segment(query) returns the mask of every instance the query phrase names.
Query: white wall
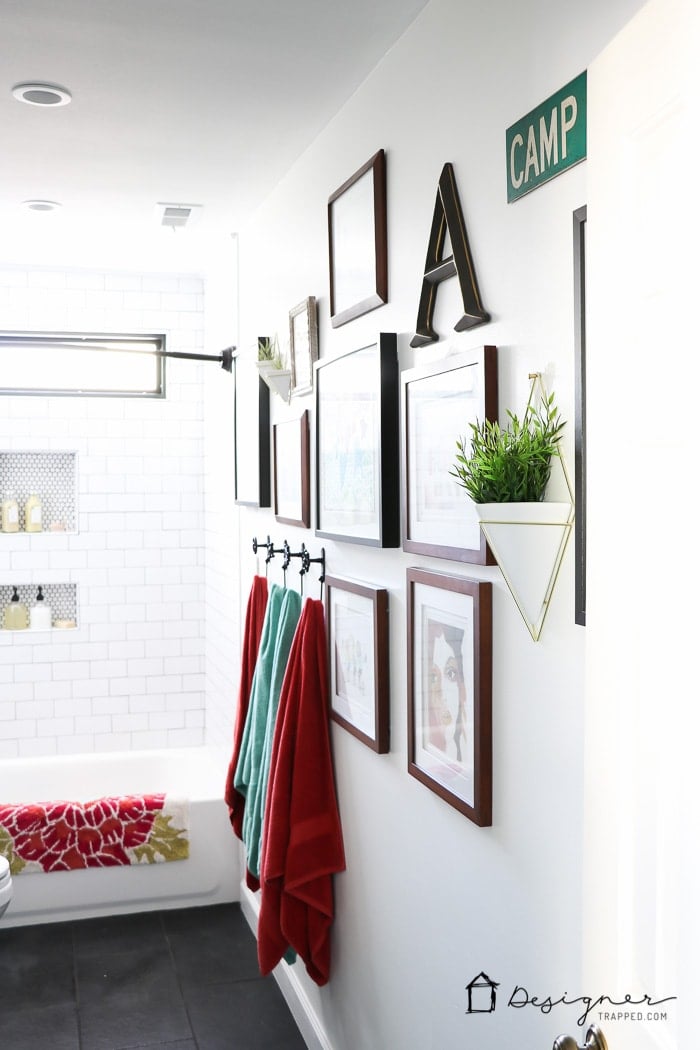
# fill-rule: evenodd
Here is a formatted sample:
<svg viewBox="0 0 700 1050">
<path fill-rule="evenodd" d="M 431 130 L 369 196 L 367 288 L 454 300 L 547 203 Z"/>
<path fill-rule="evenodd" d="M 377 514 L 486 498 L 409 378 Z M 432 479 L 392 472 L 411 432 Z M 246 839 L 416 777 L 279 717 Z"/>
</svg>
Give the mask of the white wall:
<svg viewBox="0 0 700 1050">
<path fill-rule="evenodd" d="M 302 974 L 300 980 L 333 1050 L 526 1046 L 550 1046 L 557 1033 L 576 1030 L 576 1008 L 559 1007 L 549 1015 L 505 1006 L 516 984 L 541 997 L 582 994 L 580 955 L 584 630 L 574 625 L 573 548 L 569 548 L 540 643 L 533 644 L 497 569 L 475 567 L 316 539 L 311 533 L 280 526 L 269 512 L 245 510 L 241 520 L 241 542 L 266 533 L 327 552 L 328 572 L 383 584 L 391 593 L 391 754 L 378 757 L 335 725 L 333 739 L 348 871 L 337 878 L 333 973 L 330 985 L 319 991 Z M 530 371 L 541 371 L 568 422 L 564 453 L 573 469 L 574 368 L 572 211 L 586 202 L 586 165 L 575 168 L 512 206 L 505 203 L 505 128 L 581 71 L 639 5 L 635 0 L 513 4 L 434 0 L 266 202 L 241 236 L 241 345 L 251 353 L 256 333 L 286 335 L 288 310 L 309 294 L 320 299 L 320 354 L 330 356 L 371 343 L 379 330 L 398 332 L 402 366 L 487 342 L 499 346 L 500 410 L 524 408 Z M 492 581 L 494 589 L 493 828 L 479 829 L 406 774 L 406 568 L 413 564 Z M 326 204 L 329 195 L 381 146 L 387 151 L 390 303 L 334 331 L 329 324 Z M 470 334 L 455 334 L 451 328 L 461 313 L 455 281 L 440 286 L 435 321 L 441 342 L 421 352 L 410 351 L 438 176 L 445 161 L 453 162 L 484 304 L 494 321 Z M 496 1014 L 467 1016 L 466 984 L 482 970 L 501 983 Z M 286 405 L 273 398 L 275 419 L 295 415 L 313 403 L 309 397 Z M 242 567 L 242 598 L 254 569 L 252 556 Z"/>
<path fill-rule="evenodd" d="M 78 451 L 78 535 L 0 535 L 0 580 L 3 584 L 68 582 L 78 585 L 78 630 L 42 634 L 0 631 L 0 757 L 196 745 L 204 742 L 204 565 L 202 364 L 172 360 L 167 367 L 167 399 L 0 397 L 0 449 L 69 449 Z M 203 351 L 203 281 L 191 275 L 7 266 L 0 270 L 0 309 L 4 329 L 115 332 L 165 332 L 169 350 Z"/>
<path fill-rule="evenodd" d="M 236 709 L 240 671 L 240 579 L 239 514 L 234 499 L 234 377 L 218 368 L 209 365 L 204 376 L 204 391 L 205 583 L 206 620 L 205 637 L 206 699 L 206 744 L 222 751 L 222 761 L 227 764 L 231 752 L 233 723 Z M 238 307 L 237 280 L 238 243 L 236 238 L 228 238 L 209 259 L 209 269 L 206 281 L 205 318 L 207 353 L 218 353 L 238 342 Z"/>
</svg>

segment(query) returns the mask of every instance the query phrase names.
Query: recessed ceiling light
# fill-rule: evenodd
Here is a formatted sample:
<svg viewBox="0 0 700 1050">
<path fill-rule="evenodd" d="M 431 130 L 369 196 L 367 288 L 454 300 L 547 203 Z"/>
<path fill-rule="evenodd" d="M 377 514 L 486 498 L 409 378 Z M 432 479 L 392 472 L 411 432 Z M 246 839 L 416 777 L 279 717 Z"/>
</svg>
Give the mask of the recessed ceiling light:
<svg viewBox="0 0 700 1050">
<path fill-rule="evenodd" d="M 15 85 L 12 90 L 14 98 L 27 104 L 45 107 L 57 107 L 69 104 L 72 99 L 71 93 L 65 88 L 51 84 L 36 82 L 28 82 Z"/>
<path fill-rule="evenodd" d="M 22 202 L 22 206 L 29 211 L 43 213 L 55 211 L 61 208 L 62 206 L 60 202 L 38 199 L 31 199 Z"/>
</svg>

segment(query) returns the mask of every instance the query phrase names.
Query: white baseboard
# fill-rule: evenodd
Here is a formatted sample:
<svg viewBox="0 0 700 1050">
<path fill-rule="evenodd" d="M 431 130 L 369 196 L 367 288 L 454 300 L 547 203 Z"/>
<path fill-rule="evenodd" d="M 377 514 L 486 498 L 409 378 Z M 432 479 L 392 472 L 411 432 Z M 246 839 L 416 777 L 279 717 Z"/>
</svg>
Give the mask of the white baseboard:
<svg viewBox="0 0 700 1050">
<path fill-rule="evenodd" d="M 291 1012 L 305 1042 L 308 1050 L 334 1050 L 325 1033 L 321 1021 L 311 1003 L 298 977 L 296 969 L 301 963 L 291 966 L 282 960 L 272 973 Z M 243 880 L 240 891 L 240 904 L 242 912 L 253 932 L 257 937 L 257 925 L 260 906 L 259 895 L 253 893 Z"/>
</svg>

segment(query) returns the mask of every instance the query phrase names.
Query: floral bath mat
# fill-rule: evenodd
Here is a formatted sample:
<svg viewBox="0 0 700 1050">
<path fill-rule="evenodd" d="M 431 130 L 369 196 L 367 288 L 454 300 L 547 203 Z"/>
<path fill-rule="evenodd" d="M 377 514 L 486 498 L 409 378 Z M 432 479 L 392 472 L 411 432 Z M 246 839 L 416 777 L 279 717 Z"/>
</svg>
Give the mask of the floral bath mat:
<svg viewBox="0 0 700 1050">
<path fill-rule="evenodd" d="M 9 861 L 12 874 L 77 870 L 84 868 L 156 863 L 185 859 L 189 856 L 188 802 L 161 794 L 102 797 L 88 802 L 63 801 L 23 804 L 0 804 L 0 853 Z"/>
</svg>

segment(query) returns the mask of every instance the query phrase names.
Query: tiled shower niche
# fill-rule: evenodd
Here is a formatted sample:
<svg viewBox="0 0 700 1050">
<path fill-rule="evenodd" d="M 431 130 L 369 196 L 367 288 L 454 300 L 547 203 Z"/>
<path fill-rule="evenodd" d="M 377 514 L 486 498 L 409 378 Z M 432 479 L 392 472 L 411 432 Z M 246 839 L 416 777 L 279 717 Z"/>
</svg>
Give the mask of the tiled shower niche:
<svg viewBox="0 0 700 1050">
<path fill-rule="evenodd" d="M 16 586 L 19 599 L 27 608 L 28 612 L 36 602 L 38 590 L 40 585 L 44 599 L 44 605 L 51 609 L 52 619 L 52 628 L 60 630 L 67 626 L 76 627 L 78 618 L 77 605 L 77 588 L 75 584 L 64 583 L 50 584 L 33 584 L 18 583 Z M 4 631 L 3 622 L 4 610 L 10 602 L 13 595 L 15 585 L 1 584 L 0 589 L 0 630 Z M 5 633 L 17 633 L 14 631 L 9 631 Z M 55 627 L 58 620 L 59 626 Z"/>
<path fill-rule="evenodd" d="M 20 531 L 25 531 L 25 502 L 32 493 L 41 497 L 43 531 L 77 532 L 77 453 L 73 451 L 28 451 L 0 450 L 0 499 L 11 492 L 18 501 Z M 17 535 L 0 533 L 0 539 L 5 535 Z"/>
</svg>

